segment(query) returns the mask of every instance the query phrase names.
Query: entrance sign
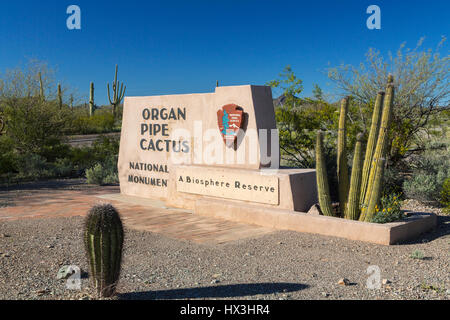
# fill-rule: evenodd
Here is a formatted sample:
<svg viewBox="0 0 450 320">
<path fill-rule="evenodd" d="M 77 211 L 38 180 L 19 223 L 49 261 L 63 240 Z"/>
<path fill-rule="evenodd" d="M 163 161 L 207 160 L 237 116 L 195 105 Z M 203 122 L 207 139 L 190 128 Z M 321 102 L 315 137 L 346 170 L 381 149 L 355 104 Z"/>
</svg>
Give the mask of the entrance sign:
<svg viewBox="0 0 450 320">
<path fill-rule="evenodd" d="M 245 85 L 243 86 L 219 87 L 213 93 L 139 97 L 125 97 L 118 167 L 121 193 L 125 195 L 164 200 L 167 206 L 194 209 L 197 201 L 205 198 L 293 210 L 307 210 L 315 201 L 315 170 L 280 169 L 279 137 L 276 127 L 274 106 L 270 87 Z"/>
</svg>

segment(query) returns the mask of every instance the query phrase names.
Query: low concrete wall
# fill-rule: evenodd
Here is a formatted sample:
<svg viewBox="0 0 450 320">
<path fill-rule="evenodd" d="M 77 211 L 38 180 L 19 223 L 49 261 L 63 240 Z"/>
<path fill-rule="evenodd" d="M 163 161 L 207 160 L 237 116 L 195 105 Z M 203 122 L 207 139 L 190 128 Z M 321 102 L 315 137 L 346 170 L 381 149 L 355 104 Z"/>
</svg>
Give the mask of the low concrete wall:
<svg viewBox="0 0 450 320">
<path fill-rule="evenodd" d="M 229 201 L 206 199 L 198 199 L 195 204 L 195 213 L 200 215 L 209 216 L 282 230 L 287 230 L 331 236 L 385 245 L 390 245 L 415 238 L 419 235 L 436 227 L 437 221 L 437 217 L 433 214 L 420 213 L 412 216 L 401 222 L 382 224 L 371 223 L 355 221 L 338 218 L 308 214 L 301 212 L 250 205 L 237 204 Z"/>
</svg>

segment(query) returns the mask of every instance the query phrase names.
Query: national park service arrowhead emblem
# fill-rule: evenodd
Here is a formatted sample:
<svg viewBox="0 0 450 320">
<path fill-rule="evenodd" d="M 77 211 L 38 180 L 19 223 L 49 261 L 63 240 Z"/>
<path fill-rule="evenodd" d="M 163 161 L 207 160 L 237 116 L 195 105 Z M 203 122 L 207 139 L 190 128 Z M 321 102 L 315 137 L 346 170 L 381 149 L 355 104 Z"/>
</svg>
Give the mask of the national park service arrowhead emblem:
<svg viewBox="0 0 450 320">
<path fill-rule="evenodd" d="M 228 147 L 232 147 L 237 139 L 238 132 L 242 128 L 243 120 L 243 109 L 234 104 L 229 104 L 222 107 L 222 109 L 217 112 L 219 128 L 225 143 Z"/>
</svg>

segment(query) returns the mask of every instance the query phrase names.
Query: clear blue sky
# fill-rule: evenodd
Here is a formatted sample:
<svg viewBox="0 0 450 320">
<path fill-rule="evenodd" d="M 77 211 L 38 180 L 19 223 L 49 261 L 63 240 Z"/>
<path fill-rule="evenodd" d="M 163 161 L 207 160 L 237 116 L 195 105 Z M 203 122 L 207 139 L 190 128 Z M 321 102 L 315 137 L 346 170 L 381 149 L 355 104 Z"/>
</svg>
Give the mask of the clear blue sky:
<svg viewBox="0 0 450 320">
<path fill-rule="evenodd" d="M 119 79 L 125 81 L 129 96 L 213 92 L 217 80 L 223 85 L 262 84 L 277 77 L 284 67 L 290 64 L 299 78 L 304 81 L 304 95 L 310 96 L 315 82 L 326 92 L 332 92 L 333 87 L 323 72 L 328 65 L 335 66 L 341 63 L 359 64 L 369 47 L 376 47 L 385 53 L 389 50 L 395 51 L 404 41 L 413 48 L 421 36 L 426 37 L 425 47 L 435 47 L 443 35 L 449 36 L 450 24 L 450 1 L 440 0 L 416 1 L 353 0 L 279 1 L 193 1 L 148 1 L 58 0 L 0 1 L 0 73 L 24 63 L 30 58 L 47 61 L 49 66 L 58 68 L 57 80 L 77 90 L 80 97 L 87 97 L 91 80 L 96 84 L 96 103 L 107 104 L 106 83 L 113 80 L 115 63 L 119 64 Z M 66 28 L 66 8 L 72 4 L 80 5 L 82 15 L 82 30 L 72 32 Z M 366 8 L 373 3 L 381 8 L 381 30 L 368 30 Z M 448 54 L 448 42 L 443 53 Z"/>
</svg>

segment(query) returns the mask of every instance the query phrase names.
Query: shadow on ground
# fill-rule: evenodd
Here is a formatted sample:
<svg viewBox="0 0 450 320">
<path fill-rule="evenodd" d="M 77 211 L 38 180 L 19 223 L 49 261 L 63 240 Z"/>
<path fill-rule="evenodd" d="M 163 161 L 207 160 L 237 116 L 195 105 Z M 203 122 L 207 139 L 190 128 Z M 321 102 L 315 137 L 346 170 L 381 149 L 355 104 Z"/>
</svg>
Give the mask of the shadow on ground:
<svg viewBox="0 0 450 320">
<path fill-rule="evenodd" d="M 239 284 L 191 288 L 164 290 L 141 292 L 135 292 L 119 294 L 118 297 L 121 300 L 162 300 L 185 299 L 218 298 L 230 298 L 252 296 L 262 294 L 285 293 L 302 290 L 307 288 L 310 286 L 304 284 L 288 283 L 256 283 L 254 284 Z"/>
<path fill-rule="evenodd" d="M 429 242 L 442 238 L 450 238 L 450 216 L 443 216 L 439 215 L 437 218 L 437 224 L 436 228 L 432 231 L 423 234 L 416 238 L 412 240 L 400 243 L 400 245 L 413 244 L 417 244 Z M 427 212 L 423 214 L 428 214 Z"/>
</svg>

